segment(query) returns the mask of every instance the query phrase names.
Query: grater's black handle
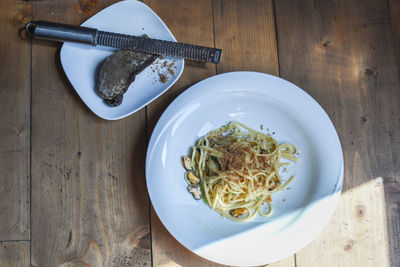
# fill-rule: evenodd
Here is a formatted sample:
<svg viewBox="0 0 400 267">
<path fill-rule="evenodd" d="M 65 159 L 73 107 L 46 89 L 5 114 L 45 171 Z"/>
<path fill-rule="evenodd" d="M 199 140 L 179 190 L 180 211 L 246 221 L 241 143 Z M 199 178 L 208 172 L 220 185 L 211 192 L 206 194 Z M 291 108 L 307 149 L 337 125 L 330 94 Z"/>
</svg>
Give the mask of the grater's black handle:
<svg viewBox="0 0 400 267">
<path fill-rule="evenodd" d="M 95 40 L 96 40 L 97 29 L 90 28 L 86 27 L 69 25 L 58 23 L 42 21 L 31 21 L 26 24 L 25 29 L 28 35 L 32 38 L 44 39 L 48 40 L 66 42 L 77 42 L 89 44 L 95 46 L 96 44 Z"/>
</svg>

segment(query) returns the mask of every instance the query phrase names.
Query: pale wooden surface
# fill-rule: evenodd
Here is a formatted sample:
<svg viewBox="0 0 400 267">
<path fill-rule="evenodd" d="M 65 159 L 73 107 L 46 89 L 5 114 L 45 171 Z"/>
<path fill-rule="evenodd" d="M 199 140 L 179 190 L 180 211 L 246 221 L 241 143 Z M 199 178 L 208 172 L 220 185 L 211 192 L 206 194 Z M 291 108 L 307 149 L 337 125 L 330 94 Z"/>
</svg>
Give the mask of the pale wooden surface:
<svg viewBox="0 0 400 267">
<path fill-rule="evenodd" d="M 6 0 L 0 3 L 0 34 L 8 38 L 0 38 L 0 266 L 221 266 L 201 258 L 187 250 L 166 231 L 149 203 L 145 185 L 144 164 L 147 141 L 161 113 L 173 99 L 195 82 L 219 73 L 237 70 L 260 71 L 280 76 L 300 86 L 320 103 L 333 121 L 341 139 L 345 160 L 345 177 L 342 198 L 329 224 L 314 241 L 298 253 L 270 266 L 400 266 L 400 260 L 400 130 L 400 20 L 400 5 L 398 0 L 338 1 L 301 1 L 189 0 L 144 0 L 162 18 L 179 41 L 223 48 L 223 58 L 219 65 L 206 64 L 201 66 L 188 62 L 179 81 L 156 101 L 129 117 L 115 122 L 104 121 L 92 114 L 79 98 L 67 80 L 59 64 L 59 44 L 35 41 L 31 43 L 18 38 L 18 30 L 31 18 L 78 24 L 115 1 L 111 0 L 96 1 L 92 0 L 67 1 L 57 0 L 27 2 Z"/>
<path fill-rule="evenodd" d="M 322 232 L 311 244 L 296 254 L 296 260 L 297 266 L 371 266 L 397 266 L 393 264 L 390 265 L 390 259 L 388 243 L 388 234 L 385 230 L 387 226 L 383 177 L 378 177 L 354 188 L 348 190 L 343 193 L 335 213 L 327 227 Z M 366 177 L 361 168 L 353 177 Z M 363 168 L 359 156 L 356 163 L 358 167 Z"/>
</svg>

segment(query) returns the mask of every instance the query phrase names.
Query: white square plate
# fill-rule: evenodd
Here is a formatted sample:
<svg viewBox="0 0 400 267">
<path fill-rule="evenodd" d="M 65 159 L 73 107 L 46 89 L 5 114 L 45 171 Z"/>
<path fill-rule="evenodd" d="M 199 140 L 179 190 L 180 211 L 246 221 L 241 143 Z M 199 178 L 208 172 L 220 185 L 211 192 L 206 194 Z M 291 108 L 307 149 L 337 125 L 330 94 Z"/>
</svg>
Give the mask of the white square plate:
<svg viewBox="0 0 400 267">
<path fill-rule="evenodd" d="M 96 70 L 101 62 L 107 57 L 112 54 L 115 49 L 104 47 L 93 47 L 89 45 L 73 43 L 64 43 L 60 53 L 61 63 L 66 74 L 72 85 L 85 104 L 98 116 L 104 119 L 111 120 L 116 120 L 127 116 L 135 112 L 155 99 L 171 87 L 179 78 L 184 68 L 184 60 L 168 58 L 157 59 L 152 65 L 148 67 L 136 76 L 135 80 L 130 86 L 124 97 L 122 104 L 117 107 L 109 107 L 95 91 L 95 76 Z M 177 41 L 161 19 L 146 5 L 141 2 L 134 0 L 125 0 L 112 5 L 104 9 L 83 23 L 82 26 L 96 28 L 100 30 L 140 36 L 145 34 L 152 38 L 173 41 Z M 167 65 L 173 64 L 174 74 L 171 74 L 163 65 L 165 61 Z M 165 83 L 160 81 L 160 74 L 166 75 L 168 79 Z"/>
</svg>

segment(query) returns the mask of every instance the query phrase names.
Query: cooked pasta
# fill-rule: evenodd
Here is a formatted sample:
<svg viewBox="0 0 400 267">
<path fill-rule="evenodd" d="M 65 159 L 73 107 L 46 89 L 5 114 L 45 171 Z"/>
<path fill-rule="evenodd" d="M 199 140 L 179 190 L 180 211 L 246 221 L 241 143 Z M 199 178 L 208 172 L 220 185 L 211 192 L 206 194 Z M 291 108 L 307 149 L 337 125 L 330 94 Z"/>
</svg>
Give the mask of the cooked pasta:
<svg viewBox="0 0 400 267">
<path fill-rule="evenodd" d="M 291 177 L 284 185 L 279 174 L 280 167 L 290 164 L 281 159 L 297 162 L 297 149 L 294 145 L 286 143 L 279 145 L 275 139 L 269 135 L 254 130 L 238 122 L 232 122 L 209 133 L 198 140 L 197 144 L 193 146 L 190 160 L 191 166 L 190 176 L 200 177 L 198 185 L 201 189 L 202 197 L 211 208 L 217 211 L 222 215 L 236 221 L 251 221 L 258 213 L 262 216 L 269 216 L 273 210 L 271 203 L 271 195 L 287 186 L 295 177 Z M 193 188 L 193 184 L 188 186 Z"/>
</svg>

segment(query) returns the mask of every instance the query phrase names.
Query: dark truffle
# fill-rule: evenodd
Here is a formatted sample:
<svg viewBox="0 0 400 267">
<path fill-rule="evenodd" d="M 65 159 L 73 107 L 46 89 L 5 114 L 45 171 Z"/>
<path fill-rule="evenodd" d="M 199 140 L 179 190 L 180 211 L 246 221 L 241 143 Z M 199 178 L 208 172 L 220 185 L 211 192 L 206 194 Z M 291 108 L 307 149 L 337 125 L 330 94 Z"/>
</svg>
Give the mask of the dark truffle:
<svg viewBox="0 0 400 267">
<path fill-rule="evenodd" d="M 147 54 L 139 52 L 119 50 L 105 59 L 100 67 L 96 88 L 96 92 L 104 99 L 106 100 L 106 103 L 112 106 L 118 106 L 122 101 L 122 96 L 127 90 L 129 86 L 134 80 L 136 75 L 142 71 L 153 62 L 157 57 L 157 55 Z"/>
</svg>

